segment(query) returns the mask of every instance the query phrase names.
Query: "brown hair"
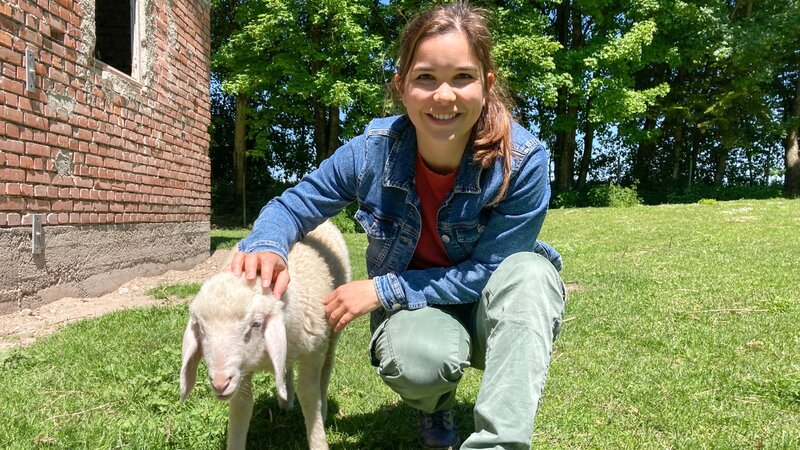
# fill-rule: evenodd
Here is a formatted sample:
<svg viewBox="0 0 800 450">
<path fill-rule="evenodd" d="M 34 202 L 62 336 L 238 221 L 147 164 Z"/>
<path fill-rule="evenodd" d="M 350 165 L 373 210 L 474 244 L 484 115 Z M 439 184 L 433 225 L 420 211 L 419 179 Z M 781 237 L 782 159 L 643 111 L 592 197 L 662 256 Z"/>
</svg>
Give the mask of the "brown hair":
<svg viewBox="0 0 800 450">
<path fill-rule="evenodd" d="M 449 4 L 438 5 L 425 11 L 414 18 L 406 27 L 401 36 L 398 55 L 398 77 L 401 85 L 409 71 L 419 43 L 425 38 L 459 31 L 465 36 L 481 66 L 486 99 L 483 109 L 473 129 L 473 138 L 474 160 L 484 168 L 489 168 L 496 159 L 501 158 L 503 167 L 503 182 L 497 196 L 491 203 L 496 204 L 505 196 L 509 183 L 511 163 L 511 124 L 510 99 L 497 74 L 497 69 L 492 56 L 492 40 L 487 23 L 488 10 L 482 8 L 474 7 L 467 1 L 460 0 Z M 489 73 L 495 74 L 495 83 L 490 89 L 486 85 L 486 80 Z"/>
</svg>

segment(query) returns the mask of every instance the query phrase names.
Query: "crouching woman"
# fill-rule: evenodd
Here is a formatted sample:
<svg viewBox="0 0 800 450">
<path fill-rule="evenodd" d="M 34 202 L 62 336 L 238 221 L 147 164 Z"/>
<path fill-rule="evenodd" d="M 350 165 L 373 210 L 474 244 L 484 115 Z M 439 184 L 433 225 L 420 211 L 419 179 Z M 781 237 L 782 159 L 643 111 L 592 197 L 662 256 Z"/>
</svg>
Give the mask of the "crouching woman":
<svg viewBox="0 0 800 450">
<path fill-rule="evenodd" d="M 371 359 L 383 381 L 418 411 L 422 444 L 425 448 L 456 448 L 461 443 L 453 412 L 458 384 L 466 367 L 483 368 L 484 374 L 474 411 L 475 428 L 460 448 L 530 448 L 535 416 L 547 373 L 551 350 L 561 322 L 566 294 L 559 274 L 560 254 L 537 240 L 549 202 L 548 157 L 539 140 L 512 119 L 505 94 L 498 83 L 484 10 L 459 2 L 431 8 L 415 18 L 403 32 L 394 84 L 407 114 L 372 121 L 364 133 L 341 147 L 313 173 L 266 205 L 233 261 L 231 270 L 253 280 L 257 274 L 279 296 L 289 283 L 285 260 L 289 247 L 326 218 L 333 216 L 349 203 L 358 202 L 356 217 L 367 233 L 366 262 L 370 279 L 350 282 L 336 290 L 326 301 L 326 317 L 338 331 L 358 316 L 371 312 Z"/>
</svg>

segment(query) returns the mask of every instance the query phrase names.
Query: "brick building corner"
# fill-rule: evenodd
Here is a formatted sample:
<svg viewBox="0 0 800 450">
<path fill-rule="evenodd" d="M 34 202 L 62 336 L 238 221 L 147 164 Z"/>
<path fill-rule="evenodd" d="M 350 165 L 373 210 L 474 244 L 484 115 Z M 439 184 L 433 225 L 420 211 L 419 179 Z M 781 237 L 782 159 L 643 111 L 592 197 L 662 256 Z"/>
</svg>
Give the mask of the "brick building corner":
<svg viewBox="0 0 800 450">
<path fill-rule="evenodd" d="M 210 162 L 208 157 L 210 112 L 210 0 L 11 0 L 0 3 L 0 314 L 44 304 L 66 296 L 94 296 L 113 290 L 129 279 L 192 266 L 208 257 L 210 218 Z M 33 239 L 40 222 L 40 238 Z"/>
</svg>

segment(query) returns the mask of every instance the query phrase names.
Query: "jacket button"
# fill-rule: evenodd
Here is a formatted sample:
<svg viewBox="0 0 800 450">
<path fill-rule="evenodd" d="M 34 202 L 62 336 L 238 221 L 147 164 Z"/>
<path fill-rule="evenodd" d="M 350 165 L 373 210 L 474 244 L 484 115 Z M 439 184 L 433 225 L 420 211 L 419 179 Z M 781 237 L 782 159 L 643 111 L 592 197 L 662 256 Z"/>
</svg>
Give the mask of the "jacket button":
<svg viewBox="0 0 800 450">
<path fill-rule="evenodd" d="M 393 311 L 397 311 L 401 309 L 403 307 L 398 303 L 396 303 L 392 306 L 391 310 Z"/>
<path fill-rule="evenodd" d="M 450 238 L 447 234 L 441 236 L 441 241 L 445 244 L 449 243 L 450 242 Z"/>
</svg>

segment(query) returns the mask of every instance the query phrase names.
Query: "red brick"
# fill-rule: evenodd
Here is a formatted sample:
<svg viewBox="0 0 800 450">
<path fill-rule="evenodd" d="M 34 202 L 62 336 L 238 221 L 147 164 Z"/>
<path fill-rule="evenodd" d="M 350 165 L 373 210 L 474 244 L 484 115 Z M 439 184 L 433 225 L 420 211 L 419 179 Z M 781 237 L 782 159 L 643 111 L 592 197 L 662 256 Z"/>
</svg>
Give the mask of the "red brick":
<svg viewBox="0 0 800 450">
<path fill-rule="evenodd" d="M 25 154 L 28 155 L 43 156 L 50 157 L 51 153 L 51 148 L 48 146 L 36 143 L 28 142 L 25 146 Z"/>
<path fill-rule="evenodd" d="M 19 196 L 21 193 L 21 185 L 17 183 L 3 183 L 5 184 L 5 188 L 4 190 L 6 195 L 13 196 Z"/>
<path fill-rule="evenodd" d="M 22 64 L 23 55 L 22 54 L 11 49 L 10 48 L 0 47 L 0 61 L 5 61 L 9 63 L 14 66 L 21 66 Z"/>
<path fill-rule="evenodd" d="M 26 180 L 28 183 L 43 184 L 51 184 L 52 177 L 49 173 L 45 172 L 27 172 L 26 176 Z"/>
<path fill-rule="evenodd" d="M 92 132 L 86 129 L 80 128 L 73 128 L 74 136 L 77 139 L 85 141 L 91 141 L 92 139 Z"/>
<path fill-rule="evenodd" d="M 64 135 L 71 136 L 72 134 L 72 127 L 66 123 L 54 121 L 50 126 L 50 132 Z"/>
<path fill-rule="evenodd" d="M 20 128 L 16 125 L 11 123 L 7 123 L 5 127 L 5 135 L 10 138 L 15 139 L 21 138 L 20 137 Z"/>
<path fill-rule="evenodd" d="M 7 225 L 10 226 L 19 226 L 21 223 L 21 215 L 17 213 L 9 213 L 11 214 L 6 214 Z"/>
<path fill-rule="evenodd" d="M 6 121 L 20 124 L 24 122 L 24 114 L 21 110 L 14 108 L 10 108 L 6 106 L 0 106 L 0 116 L 4 118 Z"/>
<path fill-rule="evenodd" d="M 24 208 L 24 199 L 19 197 L 12 197 L 0 196 L 0 211 L 22 211 Z"/>
<path fill-rule="evenodd" d="M 4 168 L 0 168 L 0 181 L 15 182 L 25 182 L 25 171 L 20 169 Z"/>
<path fill-rule="evenodd" d="M 19 105 L 19 96 L 15 94 L 8 92 L 6 92 L 2 98 L 2 103 L 3 103 L 9 107 L 13 108 L 17 108 Z"/>
<path fill-rule="evenodd" d="M 19 160 L 19 166 L 23 169 L 33 169 L 34 163 L 33 158 L 29 156 L 21 156 Z"/>
<path fill-rule="evenodd" d="M 25 95 L 25 84 L 21 81 L 8 78 L 3 78 L 2 82 L 0 82 L 0 90 L 13 94 L 20 95 Z"/>
<path fill-rule="evenodd" d="M 34 187 L 34 196 L 37 197 L 47 197 L 47 186 L 43 185 L 38 185 Z"/>
<path fill-rule="evenodd" d="M 0 160 L 4 160 L 2 164 L 8 167 L 20 167 L 20 156 L 16 154 L 12 153 L 2 153 L 0 156 Z"/>
<path fill-rule="evenodd" d="M 47 120 L 35 114 L 26 112 L 23 115 L 23 123 L 25 126 L 35 128 L 41 130 L 47 130 Z M 22 97 L 19 98 L 22 100 Z"/>
<path fill-rule="evenodd" d="M 50 201 L 46 200 L 38 199 L 26 199 L 25 206 L 26 210 L 31 211 L 49 211 L 51 208 Z"/>
</svg>

